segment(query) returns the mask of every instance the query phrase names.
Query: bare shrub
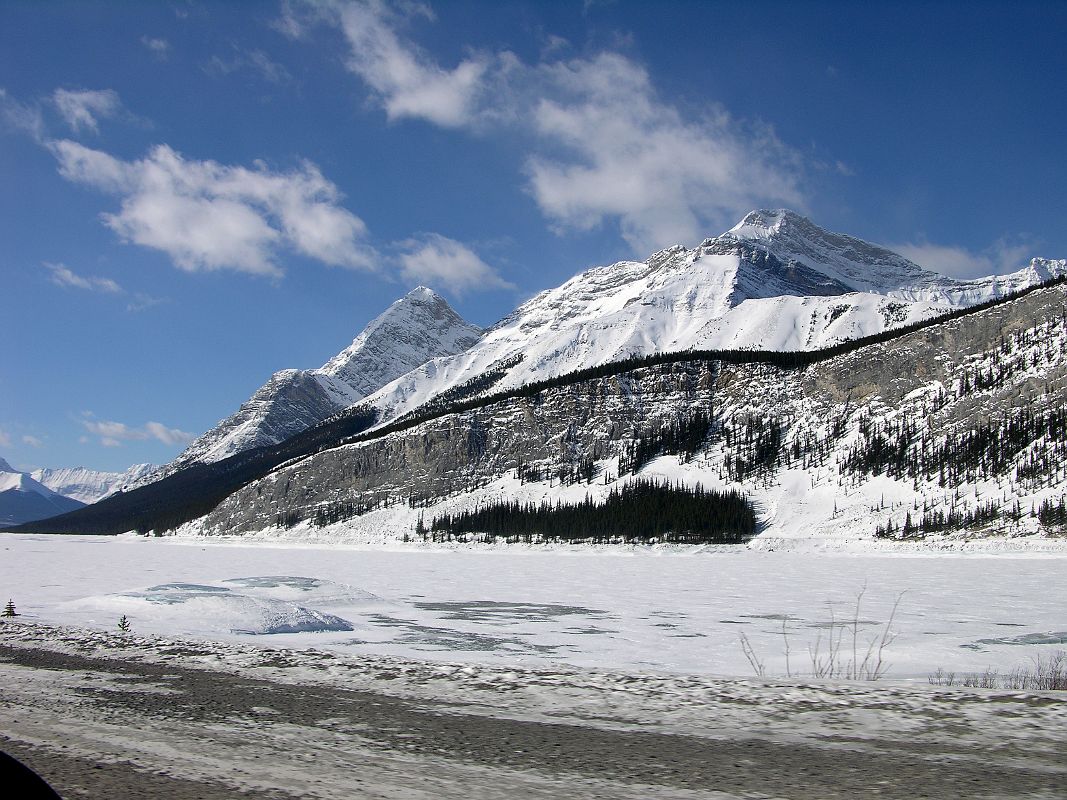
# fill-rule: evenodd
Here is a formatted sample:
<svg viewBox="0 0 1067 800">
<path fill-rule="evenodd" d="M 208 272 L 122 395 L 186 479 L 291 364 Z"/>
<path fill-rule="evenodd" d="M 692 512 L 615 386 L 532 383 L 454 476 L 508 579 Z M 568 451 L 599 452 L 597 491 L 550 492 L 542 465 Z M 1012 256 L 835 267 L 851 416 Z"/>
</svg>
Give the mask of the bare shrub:
<svg viewBox="0 0 1067 800">
<path fill-rule="evenodd" d="M 1009 673 L 1002 675 L 997 670 L 987 669 L 982 672 L 959 674 L 946 672 L 940 667 L 928 676 L 929 683 L 938 686 L 961 686 L 965 687 L 1010 690 L 1067 690 L 1067 651 L 1058 651 L 1050 655 L 1039 655 L 1033 658 L 1030 666 L 1013 668 Z"/>
<path fill-rule="evenodd" d="M 790 660 L 791 655 L 790 636 L 785 619 L 782 620 L 782 635 L 787 677 L 801 677 L 808 674 L 813 677 L 848 680 L 878 680 L 886 674 L 890 666 L 886 659 L 888 648 L 897 636 L 892 628 L 903 594 L 896 598 L 889 616 L 878 634 L 864 642 L 860 633 L 862 603 L 866 590 L 866 585 L 857 593 L 851 617 L 841 618 L 837 616 L 832 603 L 827 603 L 830 617 L 826 631 L 819 633 L 815 641 L 807 646 L 810 665 L 810 672 L 793 672 Z M 741 632 L 741 649 L 757 676 L 765 676 L 765 664 L 755 651 L 747 636 Z"/>
</svg>

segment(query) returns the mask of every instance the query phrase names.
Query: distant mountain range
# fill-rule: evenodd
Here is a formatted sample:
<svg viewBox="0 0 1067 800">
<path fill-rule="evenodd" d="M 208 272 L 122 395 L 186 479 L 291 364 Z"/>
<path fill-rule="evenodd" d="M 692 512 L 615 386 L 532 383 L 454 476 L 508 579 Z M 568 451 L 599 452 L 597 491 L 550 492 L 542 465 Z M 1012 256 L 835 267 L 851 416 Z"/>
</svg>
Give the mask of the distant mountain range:
<svg viewBox="0 0 1067 800">
<path fill-rule="evenodd" d="M 148 464 L 135 465 L 123 473 L 97 471 L 81 468 L 38 469 L 28 473 L 16 471 L 6 460 L 0 458 L 0 528 L 53 516 L 91 504 L 131 485 L 159 467 Z"/>
<path fill-rule="evenodd" d="M 34 479 L 28 474 L 16 471 L 4 460 L 0 458 L 0 528 L 54 516 L 83 507 L 84 503 L 58 494 Z"/>
<path fill-rule="evenodd" d="M 433 513 L 484 502 L 483 486 L 508 494 L 508 474 L 528 476 L 539 497 L 565 500 L 574 493 L 562 476 L 597 473 L 604 487 L 621 480 L 633 453 L 681 434 L 660 434 L 664 426 L 685 426 L 688 412 L 698 408 L 712 420 L 702 444 L 686 457 L 703 458 L 707 470 L 677 472 L 707 486 L 730 486 L 777 503 L 752 481 L 785 480 L 779 469 L 800 469 L 792 480 L 816 485 L 834 471 L 823 461 L 799 455 L 782 460 L 784 447 L 805 455 L 830 425 L 836 432 L 819 453 L 845 459 L 845 443 L 869 432 L 871 418 L 913 410 L 898 388 L 907 384 L 925 397 L 952 391 L 954 414 L 976 407 L 969 361 L 985 363 L 1006 329 L 993 330 L 983 319 L 1011 319 L 1012 330 L 1043 325 L 1060 350 L 1038 351 L 1030 335 L 1015 348 L 1027 352 L 1033 375 L 1012 372 L 1045 407 L 1054 407 L 1062 391 L 1055 352 L 1063 352 L 1062 330 L 1047 320 L 1027 320 L 1021 308 L 1045 314 L 1061 300 L 1062 288 L 1038 302 L 1021 294 L 1067 276 L 1067 260 L 1035 259 L 1015 273 L 972 280 L 943 277 L 885 248 L 821 228 L 793 211 L 753 211 L 732 229 L 693 248 L 670 247 L 645 260 L 595 268 L 531 299 L 485 332 L 465 322 L 438 295 L 421 287 L 398 301 L 335 358 L 319 369 L 279 372 L 232 416 L 195 441 L 175 462 L 97 505 L 54 521 L 53 529 L 107 531 L 169 528 L 201 516 L 188 530 L 217 533 L 300 527 L 311 519 L 365 531 L 371 522 L 405 530 L 413 523 L 397 502 Z M 772 469 L 744 473 L 729 465 L 737 446 L 714 438 L 737 435 L 743 418 L 774 426 Z M 895 340 L 920 342 L 929 362 L 909 362 L 908 350 L 880 355 L 875 373 L 851 354 Z M 846 474 L 838 473 L 840 497 L 826 493 L 828 504 L 852 507 L 868 490 L 849 492 Z M 1008 298 L 1004 312 L 983 311 L 966 324 L 951 315 Z M 865 375 L 866 383 L 810 378 L 838 368 Z M 1049 500 L 1055 481 L 1038 490 L 1012 494 L 1017 503 Z M 495 417 L 486 410 L 524 398 L 546 403 L 521 412 L 509 406 Z M 983 414 L 1007 414 L 1010 392 L 983 406 Z M 917 330 L 928 322 L 920 341 L 891 332 Z M 961 421 L 925 433 L 952 436 Z M 730 388 L 738 380 L 760 389 L 755 394 Z M 767 384 L 766 372 L 787 370 Z M 678 373 L 664 365 L 690 363 Z M 1051 470 L 1054 459 L 1030 471 Z M 611 406 L 616 416 L 597 416 Z"/>
</svg>

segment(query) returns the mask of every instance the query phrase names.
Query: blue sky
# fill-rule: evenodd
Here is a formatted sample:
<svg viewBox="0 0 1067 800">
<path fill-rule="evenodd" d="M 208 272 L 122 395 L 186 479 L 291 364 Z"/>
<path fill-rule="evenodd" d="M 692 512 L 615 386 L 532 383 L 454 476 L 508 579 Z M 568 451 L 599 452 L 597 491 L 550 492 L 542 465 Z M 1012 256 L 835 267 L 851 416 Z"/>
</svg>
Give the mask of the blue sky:
<svg viewBox="0 0 1067 800">
<path fill-rule="evenodd" d="M 587 268 L 720 234 L 752 207 L 794 207 L 826 227 L 897 247 L 926 266 L 959 276 L 1013 270 L 1034 255 L 1066 257 L 1067 115 L 1067 3 L 879 3 L 517 2 L 379 3 L 15 2 L 0 4 L 0 303 L 4 331 L 0 373 L 0 454 L 18 467 L 83 465 L 116 470 L 135 462 L 169 460 L 190 439 L 230 413 L 276 369 L 321 366 L 391 302 L 419 283 L 441 290 L 470 321 L 489 325 L 524 299 Z"/>
</svg>

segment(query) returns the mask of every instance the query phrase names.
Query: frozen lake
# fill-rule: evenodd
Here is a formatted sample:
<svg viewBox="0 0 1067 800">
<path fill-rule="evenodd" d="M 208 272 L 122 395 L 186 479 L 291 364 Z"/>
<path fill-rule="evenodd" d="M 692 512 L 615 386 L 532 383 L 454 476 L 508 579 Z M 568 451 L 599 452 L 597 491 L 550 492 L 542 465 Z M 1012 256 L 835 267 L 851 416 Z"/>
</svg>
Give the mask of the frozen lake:
<svg viewBox="0 0 1067 800">
<path fill-rule="evenodd" d="M 187 636 L 289 647 L 309 646 L 446 661 L 536 664 L 559 662 L 629 671 L 653 670 L 726 675 L 752 675 L 739 641 L 744 632 L 772 675 L 785 673 L 782 624 L 785 620 L 793 671 L 809 671 L 808 646 L 826 639 L 830 618 L 853 620 L 857 594 L 866 586 L 858 624 L 860 645 L 880 635 L 899 596 L 900 602 L 891 630 L 897 635 L 886 651 L 891 679 L 923 679 L 937 667 L 958 671 L 1003 670 L 1067 648 L 1067 557 L 1052 555 L 855 555 L 764 552 L 741 549 L 717 553 L 422 550 L 391 551 L 353 548 L 222 544 L 188 540 L 91 537 L 58 537 L 0 534 L 0 604 L 12 597 L 21 614 L 50 623 L 113 629 L 124 613 L 137 633 Z"/>
</svg>

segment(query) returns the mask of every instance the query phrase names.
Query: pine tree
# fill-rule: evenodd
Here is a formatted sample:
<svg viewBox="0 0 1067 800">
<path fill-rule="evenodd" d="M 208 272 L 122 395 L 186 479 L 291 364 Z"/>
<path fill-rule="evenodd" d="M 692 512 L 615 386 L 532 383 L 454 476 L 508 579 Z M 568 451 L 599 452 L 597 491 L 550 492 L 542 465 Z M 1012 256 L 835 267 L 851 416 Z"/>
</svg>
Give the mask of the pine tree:
<svg viewBox="0 0 1067 800">
<path fill-rule="evenodd" d="M 18 616 L 16 609 L 12 599 L 9 599 L 3 610 L 2 615 L 4 617 L 13 617 Z"/>
<path fill-rule="evenodd" d="M 129 633 L 132 629 L 132 625 L 126 615 L 122 615 L 118 622 L 118 627 L 119 631 L 125 634 Z"/>
</svg>

